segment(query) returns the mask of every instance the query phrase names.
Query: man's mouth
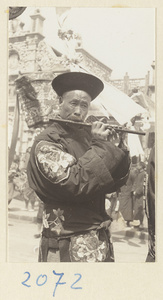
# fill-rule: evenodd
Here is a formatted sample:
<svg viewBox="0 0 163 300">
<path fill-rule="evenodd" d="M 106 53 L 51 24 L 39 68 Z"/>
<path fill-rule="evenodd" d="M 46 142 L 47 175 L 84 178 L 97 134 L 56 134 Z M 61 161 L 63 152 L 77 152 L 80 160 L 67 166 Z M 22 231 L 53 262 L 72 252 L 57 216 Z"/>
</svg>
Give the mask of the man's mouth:
<svg viewBox="0 0 163 300">
<path fill-rule="evenodd" d="M 71 120 L 77 122 L 82 122 L 83 120 L 81 118 L 73 116 L 72 116 L 68 118 L 70 119 L 68 120 Z"/>
</svg>

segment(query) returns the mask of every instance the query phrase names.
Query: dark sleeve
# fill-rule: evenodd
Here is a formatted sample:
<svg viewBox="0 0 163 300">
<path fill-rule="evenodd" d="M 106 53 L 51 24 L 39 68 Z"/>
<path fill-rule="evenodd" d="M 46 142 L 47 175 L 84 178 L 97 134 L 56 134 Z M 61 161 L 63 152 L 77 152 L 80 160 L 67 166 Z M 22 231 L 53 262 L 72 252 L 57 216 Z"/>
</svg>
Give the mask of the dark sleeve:
<svg viewBox="0 0 163 300">
<path fill-rule="evenodd" d="M 37 192 L 38 190 L 53 194 L 57 191 L 63 194 L 65 198 L 71 195 L 77 197 L 83 195 L 89 195 L 98 192 L 102 192 L 107 193 L 115 191 L 127 180 L 129 165 L 129 158 L 127 153 L 115 146 L 109 142 L 104 143 L 93 141 L 91 146 L 82 157 L 77 160 L 70 154 L 66 152 L 61 144 L 44 141 L 41 141 L 33 147 L 31 151 L 31 155 L 28 167 L 28 175 L 30 186 Z"/>
<path fill-rule="evenodd" d="M 152 148 L 149 159 L 148 166 L 148 180 L 147 195 L 148 209 L 149 213 L 150 223 L 151 223 L 154 230 L 155 232 L 155 148 Z"/>
<path fill-rule="evenodd" d="M 151 151 L 149 159 L 148 168 L 148 194 L 149 196 L 152 200 L 153 203 L 155 200 L 155 151 L 154 147 Z"/>
</svg>

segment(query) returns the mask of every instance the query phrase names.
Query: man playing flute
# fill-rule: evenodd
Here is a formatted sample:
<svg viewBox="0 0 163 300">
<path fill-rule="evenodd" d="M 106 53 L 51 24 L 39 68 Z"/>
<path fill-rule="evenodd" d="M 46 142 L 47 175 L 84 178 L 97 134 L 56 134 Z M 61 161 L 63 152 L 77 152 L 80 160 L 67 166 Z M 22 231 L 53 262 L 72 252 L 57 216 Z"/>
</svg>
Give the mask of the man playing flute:
<svg viewBox="0 0 163 300">
<path fill-rule="evenodd" d="M 112 131 L 108 129 L 108 125 L 97 121 L 90 127 L 83 126 L 79 123 L 84 122 L 87 115 L 91 101 L 97 97 L 102 91 L 104 86 L 100 79 L 92 75 L 79 72 L 69 72 L 57 76 L 52 82 L 52 87 L 59 97 L 60 105 L 60 118 L 68 121 L 61 123 L 54 122 L 51 126 L 47 128 L 36 138 L 31 150 L 31 154 L 28 166 L 28 177 L 30 186 L 44 203 L 45 207 L 43 215 L 43 225 L 39 253 L 39 262 L 114 262 L 114 257 L 109 228 L 111 221 L 105 210 L 105 194 L 115 192 L 127 181 L 130 163 L 129 152 L 123 147 L 123 143 L 120 143 L 121 146 L 115 146 L 109 137 L 112 136 Z"/>
</svg>

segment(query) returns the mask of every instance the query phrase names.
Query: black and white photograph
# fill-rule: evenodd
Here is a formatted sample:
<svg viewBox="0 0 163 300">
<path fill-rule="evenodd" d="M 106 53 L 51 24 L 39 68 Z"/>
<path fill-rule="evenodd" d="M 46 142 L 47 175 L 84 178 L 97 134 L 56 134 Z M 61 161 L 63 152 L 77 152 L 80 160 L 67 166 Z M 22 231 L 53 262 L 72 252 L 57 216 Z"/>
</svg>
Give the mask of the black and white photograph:
<svg viewBox="0 0 163 300">
<path fill-rule="evenodd" d="M 155 200 L 155 73 L 155 47 L 156 41 L 155 28 L 156 8 L 62 7 L 30 7 L 22 7 L 10 6 L 9 10 L 8 29 L 8 194 L 8 231 L 7 242 L 8 250 L 7 262 L 12 263 L 62 262 L 93 263 L 99 262 L 126 263 L 148 263 L 157 261 L 157 251 L 155 255 Z"/>
</svg>

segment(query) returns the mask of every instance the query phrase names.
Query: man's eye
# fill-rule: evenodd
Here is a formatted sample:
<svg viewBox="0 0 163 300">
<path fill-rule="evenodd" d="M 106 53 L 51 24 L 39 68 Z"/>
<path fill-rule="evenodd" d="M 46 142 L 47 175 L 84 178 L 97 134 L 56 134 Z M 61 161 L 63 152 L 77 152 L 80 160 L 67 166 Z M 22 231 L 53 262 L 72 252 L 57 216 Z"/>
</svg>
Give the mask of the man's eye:
<svg viewBox="0 0 163 300">
<path fill-rule="evenodd" d="M 87 104 L 82 104 L 81 107 L 86 109 L 88 106 Z"/>
</svg>

